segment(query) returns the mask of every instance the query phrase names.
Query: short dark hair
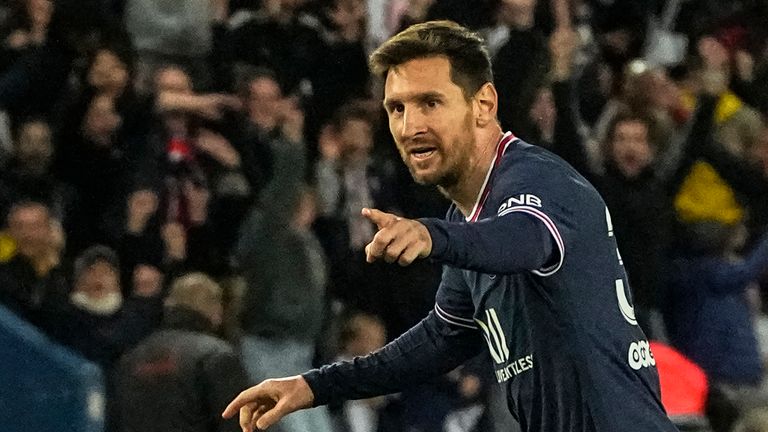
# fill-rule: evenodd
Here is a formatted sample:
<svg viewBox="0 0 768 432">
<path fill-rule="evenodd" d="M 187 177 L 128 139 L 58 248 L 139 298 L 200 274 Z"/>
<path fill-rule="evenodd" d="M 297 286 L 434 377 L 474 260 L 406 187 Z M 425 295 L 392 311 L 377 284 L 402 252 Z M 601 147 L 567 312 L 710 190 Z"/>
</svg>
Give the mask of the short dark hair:
<svg viewBox="0 0 768 432">
<path fill-rule="evenodd" d="M 235 82 L 234 89 L 237 95 L 245 99 L 250 98 L 251 92 L 250 84 L 259 79 L 268 79 L 273 81 L 279 85 L 282 89 L 280 82 L 276 73 L 271 69 L 262 66 L 236 65 L 235 70 Z"/>
<path fill-rule="evenodd" d="M 347 103 L 338 108 L 331 119 L 330 124 L 336 132 L 340 132 L 346 125 L 349 121 L 356 120 L 365 121 L 373 127 L 375 122 L 371 110 L 367 107 L 363 101 L 356 100 Z"/>
<path fill-rule="evenodd" d="M 411 26 L 386 41 L 370 55 L 369 66 L 374 74 L 384 78 L 392 68 L 414 59 L 443 56 L 448 58 L 451 68 L 451 80 L 462 88 L 465 98 L 469 99 L 485 84 L 493 81 L 491 60 L 483 39 L 480 35 L 452 21 L 431 21 Z"/>
<path fill-rule="evenodd" d="M 645 125 L 647 130 L 647 136 L 649 145 L 654 151 L 658 150 L 660 137 L 656 120 L 650 115 L 640 112 L 628 109 L 620 109 L 617 113 L 611 120 L 608 125 L 607 131 L 603 145 L 603 151 L 606 152 L 610 150 L 613 144 L 614 136 L 619 124 L 629 122 L 637 122 Z"/>
<path fill-rule="evenodd" d="M 106 246 L 100 245 L 94 245 L 85 250 L 76 258 L 73 271 L 74 280 L 76 281 L 82 274 L 86 270 L 91 266 L 99 262 L 104 262 L 116 270 L 114 271 L 119 274 L 120 270 L 119 258 L 116 252 L 112 249 Z"/>
</svg>

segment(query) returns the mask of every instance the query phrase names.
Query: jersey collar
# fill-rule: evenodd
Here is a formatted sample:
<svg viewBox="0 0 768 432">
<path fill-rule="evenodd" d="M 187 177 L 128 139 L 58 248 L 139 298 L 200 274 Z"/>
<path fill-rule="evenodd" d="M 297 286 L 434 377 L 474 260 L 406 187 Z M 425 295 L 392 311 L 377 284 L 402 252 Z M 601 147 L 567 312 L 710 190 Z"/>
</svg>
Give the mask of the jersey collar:
<svg viewBox="0 0 768 432">
<path fill-rule="evenodd" d="M 500 164 L 501 160 L 509 145 L 516 137 L 510 132 L 505 132 L 499 141 L 491 164 L 488 170 L 483 184 L 479 192 L 472 210 L 470 214 L 466 218 L 466 222 L 476 222 L 482 210 L 491 188 L 488 184 L 494 169 Z"/>
</svg>

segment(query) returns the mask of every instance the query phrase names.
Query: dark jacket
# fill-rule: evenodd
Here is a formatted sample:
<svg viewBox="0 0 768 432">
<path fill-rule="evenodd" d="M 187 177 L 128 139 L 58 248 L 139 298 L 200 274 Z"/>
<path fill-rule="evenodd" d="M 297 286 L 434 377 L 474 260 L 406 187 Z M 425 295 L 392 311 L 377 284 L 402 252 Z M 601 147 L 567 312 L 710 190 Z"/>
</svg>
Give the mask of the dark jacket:
<svg viewBox="0 0 768 432">
<path fill-rule="evenodd" d="M 49 322 L 54 324 L 48 331 L 53 338 L 73 349 L 86 358 L 109 370 L 117 361 L 121 355 L 134 346 L 159 325 L 162 314 L 162 305 L 159 298 L 135 298 L 126 298 L 120 310 L 111 315 L 105 316 L 97 315 L 80 309 L 69 303 L 60 308 L 48 310 Z"/>
<path fill-rule="evenodd" d="M 47 311 L 53 308 L 57 309 L 68 303 L 68 296 L 69 288 L 66 278 L 62 269 L 58 267 L 54 268 L 45 276 L 38 276 L 29 260 L 21 255 L 17 255 L 5 263 L 0 264 L 0 304 L 4 305 L 23 318 L 46 331 L 52 327 L 52 320 Z"/>
<path fill-rule="evenodd" d="M 667 326 L 671 342 L 705 370 L 711 379 L 730 383 L 757 384 L 762 380 L 762 365 L 749 308 L 744 292 L 750 282 L 755 281 L 768 266 L 768 236 L 764 236 L 755 249 L 742 262 L 732 262 L 723 257 L 708 255 L 681 257 L 674 260 L 673 282 L 670 286 L 669 306 L 672 312 L 667 315 Z"/>
<path fill-rule="evenodd" d="M 243 366 L 229 344 L 213 335 L 209 321 L 199 314 L 187 309 L 177 308 L 168 310 L 163 327 L 151 335 L 122 358 L 118 366 L 116 380 L 117 430 L 121 432 L 209 432 L 240 431 L 237 420 L 222 420 L 221 413 L 226 406 L 248 383 Z"/>
</svg>

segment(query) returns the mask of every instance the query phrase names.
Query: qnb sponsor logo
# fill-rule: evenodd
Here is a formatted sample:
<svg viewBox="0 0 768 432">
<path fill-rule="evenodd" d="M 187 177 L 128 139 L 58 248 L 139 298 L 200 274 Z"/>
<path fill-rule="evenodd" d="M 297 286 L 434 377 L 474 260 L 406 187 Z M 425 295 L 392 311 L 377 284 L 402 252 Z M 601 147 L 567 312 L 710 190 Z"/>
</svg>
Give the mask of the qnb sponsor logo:
<svg viewBox="0 0 768 432">
<path fill-rule="evenodd" d="M 524 205 L 537 207 L 542 208 L 542 203 L 541 199 L 537 196 L 532 194 L 520 194 L 517 196 L 513 196 L 508 198 L 499 208 L 497 213 L 500 213 L 509 208 L 516 206 L 520 206 Z"/>
<path fill-rule="evenodd" d="M 628 362 L 631 368 L 635 370 L 640 370 L 641 368 L 655 366 L 656 364 L 655 360 L 651 351 L 649 343 L 645 340 L 633 342 L 629 345 L 628 355 Z"/>
</svg>

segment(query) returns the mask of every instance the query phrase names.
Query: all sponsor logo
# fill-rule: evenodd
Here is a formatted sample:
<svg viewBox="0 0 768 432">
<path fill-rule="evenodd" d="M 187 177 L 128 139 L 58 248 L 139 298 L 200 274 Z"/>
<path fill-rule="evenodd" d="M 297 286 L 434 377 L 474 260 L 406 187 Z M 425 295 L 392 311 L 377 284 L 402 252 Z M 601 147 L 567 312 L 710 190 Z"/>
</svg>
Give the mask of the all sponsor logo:
<svg viewBox="0 0 768 432">
<path fill-rule="evenodd" d="M 645 340 L 640 341 L 632 342 L 629 347 L 628 354 L 628 362 L 630 367 L 634 370 L 639 370 L 643 368 L 657 365 L 651 351 L 649 343 Z"/>
</svg>

